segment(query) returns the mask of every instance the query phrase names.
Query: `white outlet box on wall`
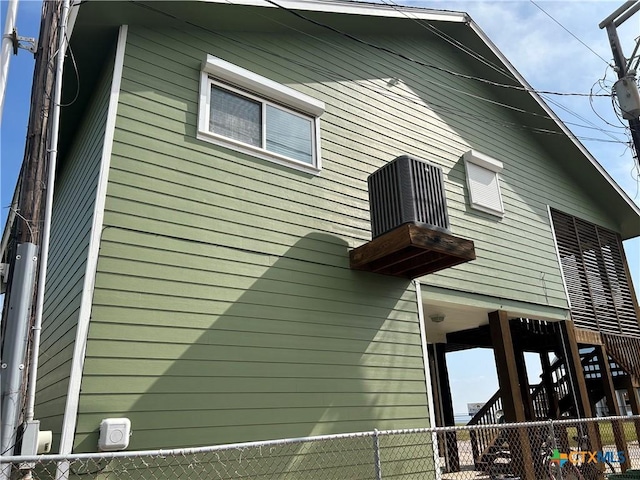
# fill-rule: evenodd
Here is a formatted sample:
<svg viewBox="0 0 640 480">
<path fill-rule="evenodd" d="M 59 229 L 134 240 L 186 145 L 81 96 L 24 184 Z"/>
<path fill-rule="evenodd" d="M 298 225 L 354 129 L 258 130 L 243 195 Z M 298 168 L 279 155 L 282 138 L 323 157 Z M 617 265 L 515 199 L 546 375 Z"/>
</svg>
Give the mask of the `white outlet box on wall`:
<svg viewBox="0 0 640 480">
<path fill-rule="evenodd" d="M 103 419 L 100 425 L 100 435 L 98 445 L 100 451 L 116 451 L 125 449 L 128 447 L 131 428 L 131 421 L 127 418 L 106 418 L 108 419 Z"/>
</svg>

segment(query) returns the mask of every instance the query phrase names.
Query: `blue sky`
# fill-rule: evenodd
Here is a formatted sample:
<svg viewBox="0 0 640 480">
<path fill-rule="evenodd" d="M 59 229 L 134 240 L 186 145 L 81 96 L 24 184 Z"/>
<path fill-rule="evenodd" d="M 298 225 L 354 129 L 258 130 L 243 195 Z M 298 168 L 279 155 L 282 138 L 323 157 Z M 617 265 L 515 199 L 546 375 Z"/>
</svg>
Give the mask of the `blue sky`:
<svg viewBox="0 0 640 480">
<path fill-rule="evenodd" d="M 607 64 L 612 56 L 605 32 L 598 28 L 598 23 L 615 10 L 623 2 L 572 0 L 560 2 L 540 0 L 535 2 L 563 26 L 558 24 L 529 0 L 507 1 L 458 1 L 454 0 L 432 1 L 395 1 L 400 4 L 470 12 L 471 16 L 534 88 L 564 92 L 588 92 L 601 79 L 608 90 L 616 77 Z M 630 151 L 624 142 L 628 140 L 624 127 L 614 115 L 610 99 L 579 97 L 552 96 L 549 104 L 564 121 L 586 125 L 591 128 L 570 127 L 583 143 L 636 203 L 640 204 L 638 177 Z M 0 137 L 0 151 L 1 225 L 3 229 L 23 154 L 27 124 L 31 82 L 34 60 L 29 52 L 23 50 L 11 60 Z M 489 398 L 497 387 L 492 351 L 468 352 L 448 356 L 455 412 L 465 412 L 467 402 L 481 402 Z M 17 23 L 18 35 L 32 37 L 38 36 L 41 2 L 36 0 L 20 0 Z M 634 38 L 640 35 L 640 12 L 618 29 L 623 50 L 628 56 L 633 49 Z M 624 243 L 636 290 L 640 287 L 640 238 Z M 0 24 L 4 28 L 7 1 L 1 0 L 2 18 Z M 595 54 L 569 34 L 564 27 L 589 46 Z M 392 3 L 386 0 L 379 3 Z"/>
</svg>

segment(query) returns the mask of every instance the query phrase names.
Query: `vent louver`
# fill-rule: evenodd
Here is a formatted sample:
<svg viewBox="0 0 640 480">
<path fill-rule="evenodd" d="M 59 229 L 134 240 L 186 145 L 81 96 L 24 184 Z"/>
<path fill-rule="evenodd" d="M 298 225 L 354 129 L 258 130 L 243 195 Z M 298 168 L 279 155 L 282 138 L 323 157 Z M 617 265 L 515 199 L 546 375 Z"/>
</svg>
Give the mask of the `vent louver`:
<svg viewBox="0 0 640 480">
<path fill-rule="evenodd" d="M 404 154 L 392 161 L 369 176 L 368 182 L 372 235 L 374 239 L 406 223 L 413 223 L 449 234 L 449 222 L 446 205 L 443 176 L 441 168 L 425 161 Z"/>
</svg>

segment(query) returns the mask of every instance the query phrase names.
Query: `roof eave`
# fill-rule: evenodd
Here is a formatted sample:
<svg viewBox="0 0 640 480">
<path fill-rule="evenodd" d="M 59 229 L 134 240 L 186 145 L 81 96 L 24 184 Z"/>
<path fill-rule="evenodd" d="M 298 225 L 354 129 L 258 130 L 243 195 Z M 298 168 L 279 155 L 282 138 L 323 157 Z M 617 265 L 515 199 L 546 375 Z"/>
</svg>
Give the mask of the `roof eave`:
<svg viewBox="0 0 640 480">
<path fill-rule="evenodd" d="M 273 8 L 282 8 L 303 11 L 308 11 L 328 13 L 337 13 L 395 18 L 404 18 L 437 21 L 464 23 L 470 20 L 468 14 L 461 12 L 394 5 L 338 0 L 277 0 L 273 3 L 263 0 L 198 0 L 207 3 L 216 3 Z"/>
<path fill-rule="evenodd" d="M 516 69 L 475 22 L 469 18 L 469 25 L 476 35 L 478 35 L 487 46 L 501 61 L 514 77 L 527 89 L 529 94 L 580 152 L 591 164 L 635 214 L 637 218 L 638 222 L 633 222 L 629 225 L 621 225 L 621 234 L 623 239 L 627 239 L 640 236 L 640 208 L 617 183 L 576 137 L 526 80 Z"/>
</svg>

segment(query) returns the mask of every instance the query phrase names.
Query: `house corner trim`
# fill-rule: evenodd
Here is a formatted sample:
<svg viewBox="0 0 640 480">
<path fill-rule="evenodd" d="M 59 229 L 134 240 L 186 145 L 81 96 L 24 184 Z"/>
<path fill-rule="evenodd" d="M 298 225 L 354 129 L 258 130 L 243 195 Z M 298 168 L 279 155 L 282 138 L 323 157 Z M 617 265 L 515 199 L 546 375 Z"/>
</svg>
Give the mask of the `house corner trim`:
<svg viewBox="0 0 640 480">
<path fill-rule="evenodd" d="M 121 82 L 128 29 L 128 25 L 122 25 L 119 30 L 105 127 L 105 131 L 92 225 L 85 272 L 83 288 L 71 366 L 69 382 L 62 427 L 59 454 L 66 455 L 72 453 L 76 427 L 81 385 L 92 305 L 101 237 L 102 233 L 108 180 Z"/>
<path fill-rule="evenodd" d="M 433 396 L 433 391 L 431 383 L 431 377 L 428 352 L 426 330 L 420 281 L 416 279 L 413 282 L 415 287 L 416 297 L 417 313 L 419 325 L 425 378 L 426 394 L 428 406 L 430 428 L 434 428 L 436 425 Z M 441 476 L 440 459 L 437 434 L 432 431 L 432 442 L 436 476 L 436 480 L 440 480 Z"/>
</svg>

